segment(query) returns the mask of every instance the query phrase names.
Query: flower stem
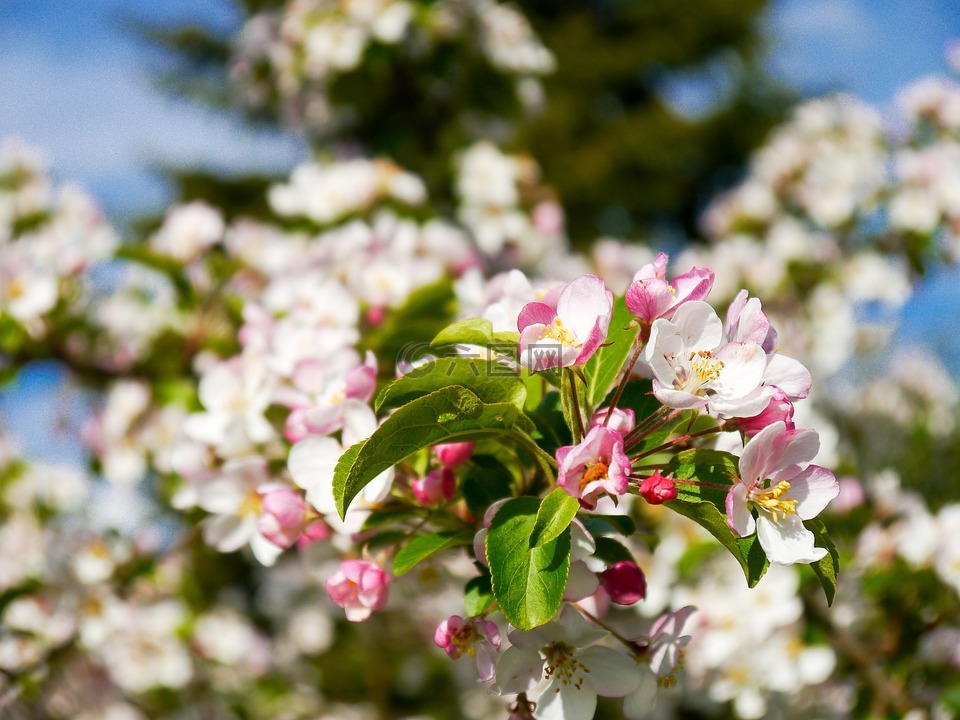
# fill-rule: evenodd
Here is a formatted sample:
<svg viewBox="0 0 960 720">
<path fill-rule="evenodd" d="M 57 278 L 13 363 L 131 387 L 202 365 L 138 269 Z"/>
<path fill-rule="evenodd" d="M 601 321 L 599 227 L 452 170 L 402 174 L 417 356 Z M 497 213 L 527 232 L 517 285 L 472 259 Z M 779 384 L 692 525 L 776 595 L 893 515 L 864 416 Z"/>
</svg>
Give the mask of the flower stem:
<svg viewBox="0 0 960 720">
<path fill-rule="evenodd" d="M 592 622 L 611 633 L 612 636 L 631 649 L 635 648 L 634 642 L 628 639 L 609 625 L 594 615 L 574 601 L 571 605 L 576 609 L 585 617 Z"/>
<path fill-rule="evenodd" d="M 606 427 L 610 420 L 613 410 L 617 408 L 620 399 L 634 367 L 638 360 L 644 346 L 642 342 L 637 342 L 637 346 L 635 351 L 624 371 L 620 382 L 618 385 L 613 398 L 604 419 L 603 426 Z"/>
<path fill-rule="evenodd" d="M 641 426 L 633 430 L 624 440 L 624 446 L 626 451 L 635 446 L 647 436 L 671 421 L 684 411 L 679 409 L 674 409 L 665 416 L 657 420 L 651 425 L 645 428 Z"/>
<path fill-rule="evenodd" d="M 660 445 L 645 451 L 630 459 L 640 459 L 657 453 L 687 442 L 693 439 L 716 433 L 723 431 L 723 426 L 715 426 L 717 427 L 708 428 L 697 432 L 679 436 Z"/>
<path fill-rule="evenodd" d="M 576 383 L 576 378 L 573 371 L 568 368 L 563 371 L 568 377 L 570 388 L 570 392 L 572 409 L 572 413 L 575 418 L 576 428 L 578 432 L 577 442 L 581 441 L 585 435 L 584 423 L 581 411 Z"/>
</svg>

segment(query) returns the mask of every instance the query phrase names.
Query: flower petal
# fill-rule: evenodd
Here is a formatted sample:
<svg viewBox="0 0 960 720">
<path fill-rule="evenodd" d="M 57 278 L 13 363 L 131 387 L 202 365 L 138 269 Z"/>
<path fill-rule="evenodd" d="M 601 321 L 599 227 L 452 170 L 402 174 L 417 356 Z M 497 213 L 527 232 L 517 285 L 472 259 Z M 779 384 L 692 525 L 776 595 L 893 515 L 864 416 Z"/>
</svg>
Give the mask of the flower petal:
<svg viewBox="0 0 960 720">
<path fill-rule="evenodd" d="M 642 679 L 642 671 L 632 659 L 625 654 L 603 646 L 594 646 L 586 649 L 578 654 L 578 658 L 589 670 L 588 680 L 598 695 L 606 697 L 622 697 L 634 691 L 639 685 Z"/>
<path fill-rule="evenodd" d="M 815 547 L 815 539 L 813 534 L 803 526 L 801 518 L 796 515 L 790 515 L 777 522 L 762 513 L 757 520 L 757 535 L 763 549 L 771 562 L 781 564 L 810 563 L 818 561 L 828 553 L 825 549 Z"/>
</svg>

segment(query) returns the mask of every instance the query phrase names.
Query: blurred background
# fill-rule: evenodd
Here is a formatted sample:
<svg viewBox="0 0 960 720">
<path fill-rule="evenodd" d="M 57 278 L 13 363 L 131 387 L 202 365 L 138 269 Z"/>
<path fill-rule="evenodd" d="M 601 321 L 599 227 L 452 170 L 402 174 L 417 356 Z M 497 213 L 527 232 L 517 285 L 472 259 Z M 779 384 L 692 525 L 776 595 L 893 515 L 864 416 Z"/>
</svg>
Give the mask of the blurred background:
<svg viewBox="0 0 960 720">
<path fill-rule="evenodd" d="M 723 641 L 723 628 L 780 604 L 788 609 L 761 638 L 738 626 L 737 649 L 772 647 L 799 667 L 819 653 L 819 669 L 763 684 L 727 655 L 692 650 L 693 694 L 664 708 L 660 717 L 803 717 L 819 699 L 836 710 L 823 717 L 948 718 L 960 709 L 960 561 L 955 542 L 960 475 L 957 378 L 960 374 L 960 181 L 954 172 L 960 153 L 960 6 L 948 0 L 521 0 L 513 4 L 530 22 L 501 26 L 507 47 L 530 52 L 498 55 L 480 12 L 462 25 L 428 12 L 443 3 L 419 2 L 413 22 L 431 41 L 400 46 L 378 1 L 353 3 L 382 23 L 367 46 L 337 36 L 327 44 L 345 50 L 317 73 L 299 60 L 301 36 L 283 37 L 278 17 L 314 30 L 328 20 L 304 10 L 322 2 L 271 0 L 1 0 L 0 5 L 0 138 L 19 137 L 44 155 L 13 166 L 10 196 L 47 196 L 48 185 L 80 184 L 105 211 L 105 220 L 75 198 L 36 216 L 1 218 L 17 241 L 61 212 L 110 250 L 91 250 L 90 278 L 71 265 L 38 323 L 0 315 L 0 420 L 27 459 L 92 469 L 89 501 L 62 513 L 69 538 L 107 529 L 107 544 L 157 561 L 116 561 L 115 596 L 144 614 L 174 596 L 190 621 L 137 620 L 189 655 L 197 698 L 181 698 L 182 677 L 124 678 L 125 656 L 98 659 L 63 686 L 108 687 L 145 717 L 275 718 L 273 707 L 315 702 L 337 717 L 484 717 L 485 704 L 449 681 L 477 684 L 424 642 L 412 619 L 397 611 L 362 626 L 343 622 L 339 609 L 320 605 L 321 583 L 282 562 L 269 573 L 246 554 L 209 549 L 192 530 L 210 517 L 195 506 L 171 508 L 177 474 L 159 459 L 188 418 L 204 410 L 195 385 L 219 359 L 242 354 L 243 305 L 283 273 L 257 253 L 271 243 L 303 254 L 303 233 L 319 244 L 357 218 L 373 226 L 381 198 L 330 218 L 280 207 L 278 187 L 295 196 L 298 166 L 382 156 L 421 176 L 432 206 L 397 209 L 402 197 L 381 204 L 407 218 L 452 217 L 481 249 L 488 273 L 517 266 L 557 277 L 586 263 L 621 280 L 663 248 L 681 265 L 715 266 L 717 308 L 747 286 L 777 321 L 784 350 L 813 369 L 816 393 L 797 420 L 821 431 L 823 455 L 849 489 L 827 522 L 848 569 L 832 616 L 825 614 L 811 573 L 772 572 L 767 592 L 746 593 L 739 572 L 700 573 L 715 544 L 657 515 L 647 519 L 664 540 L 639 551 L 651 582 L 676 592 L 647 602 L 650 611 L 688 602 L 705 606 L 701 649 Z M 508 241 L 488 251 L 463 178 L 467 149 L 479 140 L 516 195 L 501 211 L 521 215 L 535 258 Z M 352 288 L 363 310 L 396 312 L 402 329 L 408 302 L 441 308 L 418 328 L 427 337 L 455 315 L 452 281 L 438 300 L 407 286 L 389 303 Z M 18 584 L 17 553 L 42 545 L 0 543 L 0 613 L 23 594 L 57 606 L 57 584 Z M 213 217 L 208 246 L 168 262 L 178 205 L 195 210 L 186 237 Z M 396 357 L 397 326 L 362 317 L 358 350 L 376 350 L 382 365 Z M 58 474 L 32 473 L 40 523 L 57 526 Z M 154 275 L 134 276 L 130 314 L 103 312 L 103 296 L 125 285 L 127 266 L 140 263 Z M 64 707 L 44 695 L 45 660 L 28 665 L 24 707 Z M 211 638 L 222 633 L 250 653 L 228 674 Z M 11 491 L 0 504 L 0 534 L 30 514 Z M 12 456 L 0 441 L 0 496 L 15 487 Z M 464 269 L 434 246 L 448 281 Z M 0 690 L 11 652 L 0 627 Z M 708 607 L 717 595 L 732 598 L 730 617 Z M 349 714 L 372 693 L 379 713 Z M 101 437 L 106 417 L 118 424 L 113 447 Z M 173 546 L 183 565 L 164 569 L 162 555 Z M 295 610 L 305 629 L 302 648 L 289 619 Z M 281 442 L 269 460 L 282 469 L 288 447 Z M 947 198 L 924 216 L 934 186 Z M 370 669 L 369 655 L 384 648 L 385 666 Z M 64 552 L 36 560 L 58 569 Z M 834 190 L 850 207 L 830 205 Z M 479 0 L 458 7 L 493 8 Z"/>
</svg>

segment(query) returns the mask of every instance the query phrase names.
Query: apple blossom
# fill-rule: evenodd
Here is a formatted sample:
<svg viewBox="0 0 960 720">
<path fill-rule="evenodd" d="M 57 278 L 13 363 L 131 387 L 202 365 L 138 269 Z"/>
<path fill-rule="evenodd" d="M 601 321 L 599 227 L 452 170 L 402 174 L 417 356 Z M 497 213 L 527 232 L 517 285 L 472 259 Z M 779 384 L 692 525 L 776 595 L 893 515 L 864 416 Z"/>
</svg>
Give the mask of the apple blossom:
<svg viewBox="0 0 960 720">
<path fill-rule="evenodd" d="M 557 484 L 572 496 L 579 499 L 583 507 L 593 508 L 601 494 L 608 493 L 616 497 L 627 493 L 631 464 L 623 450 L 623 436 L 617 431 L 600 426 L 594 426 L 580 444 L 558 448 L 556 455 L 558 467 Z"/>
<path fill-rule="evenodd" d="M 653 373 L 653 394 L 666 406 L 678 409 L 697 409 L 721 418 L 754 416 L 764 409 L 775 391 L 771 388 L 760 388 L 767 365 L 767 358 L 761 346 L 751 342 L 723 342 L 723 325 L 711 306 L 701 301 L 691 301 L 681 306 L 671 320 L 661 319 L 654 321 L 650 337 L 641 357 Z"/>
<path fill-rule="evenodd" d="M 416 478 L 410 482 L 411 490 L 419 503 L 426 506 L 435 505 L 443 501 L 449 501 L 453 498 L 456 488 L 456 477 L 448 467 L 444 467 L 430 471 L 423 477 Z"/>
<path fill-rule="evenodd" d="M 543 720 L 593 717 L 598 697 L 622 697 L 634 691 L 642 678 L 630 657 L 613 649 L 592 644 L 608 635 L 606 631 L 587 623 L 573 607 L 566 606 L 557 620 L 527 632 L 513 631 L 508 636 L 512 645 L 501 656 L 496 668 L 496 684 L 502 694 L 538 692 L 537 716 Z M 541 686 L 541 679 L 546 679 L 546 687 Z"/>
<path fill-rule="evenodd" d="M 637 318 L 641 325 L 649 327 L 657 318 L 668 318 L 684 303 L 696 300 L 703 300 L 710 292 L 714 279 L 714 273 L 708 269 L 693 268 L 686 273 L 676 276 L 670 283 L 666 279 L 666 270 L 669 256 L 660 252 L 654 262 L 644 266 L 635 274 L 632 282 L 625 295 L 625 301 L 628 308 Z"/>
<path fill-rule="evenodd" d="M 447 468 L 455 468 L 470 459 L 475 446 L 475 442 L 454 442 L 452 443 L 446 443 L 433 446 L 433 450 L 437 458 L 441 465 Z"/>
<path fill-rule="evenodd" d="M 644 479 L 641 483 L 639 488 L 640 494 L 649 504 L 658 505 L 676 498 L 678 493 L 675 482 L 669 478 L 663 476 L 658 470 L 652 475 Z"/>
<path fill-rule="evenodd" d="M 452 659 L 458 659 L 465 654 L 476 659 L 479 679 L 484 682 L 494 679 L 496 654 L 500 647 L 501 641 L 500 631 L 495 623 L 481 618 L 465 619 L 457 615 L 451 615 L 438 626 L 435 635 L 435 644 L 446 652 Z"/>
<path fill-rule="evenodd" d="M 377 565 L 371 562 L 359 560 L 346 560 L 341 563 L 339 570 L 326 581 L 326 589 L 333 602 L 345 610 L 347 619 L 353 622 L 361 622 L 367 620 L 373 611 L 383 609 L 387 603 L 389 579 L 386 573 Z"/>
<path fill-rule="evenodd" d="M 822 467 L 810 464 L 819 451 L 819 439 L 816 431 L 809 429 L 788 430 L 783 422 L 775 422 L 762 430 L 747 443 L 740 459 L 740 477 L 727 494 L 726 503 L 728 525 L 738 536 L 745 537 L 757 532 L 760 543 L 771 562 L 785 564 L 814 562 L 824 557 L 828 551 L 814 546 L 815 537 L 801 522 L 817 516 L 840 491 L 834 474 Z M 750 508 L 759 510 L 755 520 Z"/>
<path fill-rule="evenodd" d="M 520 334 L 520 363 L 533 372 L 552 368 L 582 365 L 589 360 L 606 337 L 613 306 L 613 296 L 600 278 L 592 275 L 585 275 L 561 287 L 554 304 L 543 302 L 528 303 L 521 311 L 517 323 Z"/>
</svg>

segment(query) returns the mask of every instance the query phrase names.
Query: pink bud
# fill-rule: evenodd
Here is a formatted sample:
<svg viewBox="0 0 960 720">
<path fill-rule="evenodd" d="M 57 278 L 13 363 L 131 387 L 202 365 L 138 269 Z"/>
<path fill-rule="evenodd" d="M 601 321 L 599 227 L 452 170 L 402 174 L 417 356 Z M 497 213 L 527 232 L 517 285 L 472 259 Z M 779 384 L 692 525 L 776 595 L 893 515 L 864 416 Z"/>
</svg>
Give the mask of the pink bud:
<svg viewBox="0 0 960 720">
<path fill-rule="evenodd" d="M 592 420 L 591 427 L 603 426 L 609 414 L 610 418 L 606 423 L 606 427 L 619 433 L 624 436 L 630 433 L 635 427 L 635 415 L 633 410 L 617 408 L 602 408 L 596 412 Z"/>
<path fill-rule="evenodd" d="M 347 620 L 354 622 L 362 622 L 369 618 L 373 611 L 382 609 L 388 603 L 389 579 L 386 573 L 374 563 L 358 560 L 348 560 L 342 562 L 338 571 L 326 583 L 327 592 L 334 603 L 345 609 Z"/>
<path fill-rule="evenodd" d="M 386 312 L 384 307 L 373 307 L 368 310 L 366 319 L 369 324 L 373 326 L 378 326 L 383 322 Z"/>
<path fill-rule="evenodd" d="M 677 490 L 674 481 L 665 477 L 657 470 L 653 475 L 643 480 L 640 486 L 640 494 L 647 502 L 653 505 L 658 505 L 677 497 Z"/>
<path fill-rule="evenodd" d="M 600 578 L 601 583 L 613 603 L 620 605 L 632 605 L 646 597 L 646 581 L 643 571 L 634 563 L 630 561 L 620 561 L 611 566 L 601 573 Z"/>
<path fill-rule="evenodd" d="M 435 505 L 444 500 L 449 501 L 454 495 L 456 483 L 454 473 L 448 468 L 444 467 L 430 472 L 425 477 L 417 478 L 411 482 L 411 489 L 418 502 L 423 505 Z"/>
<path fill-rule="evenodd" d="M 285 548 L 292 546 L 298 539 L 304 527 L 308 512 L 307 505 L 301 496 L 292 490 L 282 488 L 266 493 L 262 499 L 262 514 L 258 522 L 258 528 L 261 534 L 276 545 Z"/>
<path fill-rule="evenodd" d="M 433 448 L 438 460 L 444 467 L 453 468 L 467 461 L 471 456 L 475 446 L 475 442 L 457 442 L 436 445 Z"/>
<path fill-rule="evenodd" d="M 297 543 L 298 547 L 301 549 L 315 542 L 328 538 L 331 533 L 330 527 L 320 518 L 309 523 L 304 529 Z"/>
<path fill-rule="evenodd" d="M 787 396 L 781 389 L 777 388 L 776 392 L 770 400 L 766 408 L 756 416 L 749 418 L 741 418 L 736 420 L 736 426 L 750 439 L 767 426 L 780 421 L 784 422 L 787 430 L 792 430 L 796 427 L 793 421 L 794 411 L 794 406 Z"/>
</svg>

